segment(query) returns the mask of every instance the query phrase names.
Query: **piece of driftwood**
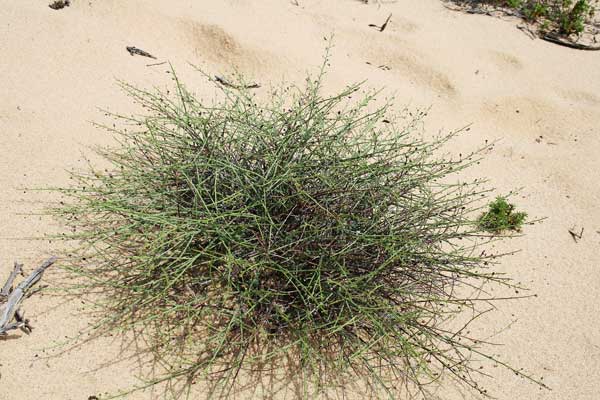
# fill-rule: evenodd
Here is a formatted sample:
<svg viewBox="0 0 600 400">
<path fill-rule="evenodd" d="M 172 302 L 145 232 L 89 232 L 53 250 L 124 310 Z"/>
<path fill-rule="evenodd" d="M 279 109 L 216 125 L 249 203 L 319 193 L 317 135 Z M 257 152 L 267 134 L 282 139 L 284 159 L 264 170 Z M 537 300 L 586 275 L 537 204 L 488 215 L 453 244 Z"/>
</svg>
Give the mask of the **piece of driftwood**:
<svg viewBox="0 0 600 400">
<path fill-rule="evenodd" d="M 22 274 L 22 265 L 16 263 L 7 281 L 0 291 L 0 335 L 5 335 L 8 331 L 20 328 L 28 333 L 32 330 L 27 321 L 19 311 L 22 302 L 27 296 L 30 289 L 39 282 L 43 274 L 47 268 L 54 264 L 57 258 L 51 257 L 35 270 L 13 290 L 12 289 L 14 280 L 16 279 L 17 275 Z"/>
</svg>

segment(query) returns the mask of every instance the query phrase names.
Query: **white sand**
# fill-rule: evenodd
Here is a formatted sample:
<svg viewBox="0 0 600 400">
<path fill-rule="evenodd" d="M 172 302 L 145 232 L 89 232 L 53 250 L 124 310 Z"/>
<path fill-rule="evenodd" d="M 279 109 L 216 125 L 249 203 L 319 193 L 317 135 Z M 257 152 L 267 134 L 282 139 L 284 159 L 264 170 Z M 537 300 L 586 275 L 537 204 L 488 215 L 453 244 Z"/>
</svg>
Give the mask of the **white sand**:
<svg viewBox="0 0 600 400">
<path fill-rule="evenodd" d="M 147 63 L 171 61 L 185 82 L 201 94 L 210 95 L 214 88 L 186 63 L 198 64 L 211 73 L 224 74 L 234 66 L 262 83 L 285 80 L 301 83 L 306 70 L 314 70 L 321 61 L 325 37 L 335 32 L 332 66 L 328 74 L 328 87 L 335 88 L 351 81 L 369 79 L 366 85 L 397 93 L 397 106 L 433 107 L 427 122 L 427 130 L 454 129 L 472 122 L 472 129 L 456 142 L 454 152 L 475 148 L 486 140 L 502 139 L 481 165 L 468 172 L 473 176 L 488 177 L 500 194 L 523 187 L 517 204 L 533 217 L 548 217 L 544 223 L 524 228 L 527 236 L 513 240 L 506 246 L 524 251 L 504 260 L 500 268 L 528 286 L 539 297 L 499 305 L 499 310 L 477 324 L 480 336 L 502 331 L 492 339 L 506 345 L 490 350 L 513 364 L 541 375 L 553 391 L 545 391 L 499 368 L 486 369 L 497 378 L 488 385 L 498 399 L 597 400 L 600 377 L 600 183 L 600 52 L 575 51 L 528 37 L 515 27 L 518 22 L 458 13 L 445 9 L 440 0 L 401 0 L 378 7 L 351 0 L 299 0 L 299 7 L 285 0 L 238 1 L 74 0 L 72 6 L 56 12 L 46 6 L 49 0 L 3 1 L 0 15 L 0 279 L 7 275 L 16 259 L 30 269 L 52 253 L 54 244 L 13 239 L 56 231 L 55 223 L 41 217 L 20 215 L 37 209 L 31 201 L 49 199 L 48 194 L 21 190 L 25 187 L 68 184 L 66 168 L 82 165 L 80 154 L 86 146 L 111 142 L 106 134 L 92 127 L 89 121 L 103 119 L 96 106 L 122 111 L 133 109 L 127 98 L 116 88 L 115 78 L 145 85 L 162 85 L 169 82 L 166 65 L 147 67 Z M 9 400 L 84 399 L 134 383 L 132 363 L 97 369 L 119 355 L 119 341 L 104 340 L 55 358 L 43 359 L 57 342 L 74 335 L 88 323 L 76 313 L 78 304 L 64 304 L 58 299 L 47 296 L 31 299 L 24 307 L 35 329 L 31 336 L 16 334 L 0 342 L 0 398 Z M 124 48 L 132 44 L 157 56 L 158 60 L 130 56 Z M 366 26 L 370 23 L 381 24 L 392 11 L 392 22 L 382 34 Z M 570 227 L 585 228 L 583 240 L 576 244 L 567 231 Z M 131 399 L 146 399 L 149 395 L 138 393 Z"/>
</svg>

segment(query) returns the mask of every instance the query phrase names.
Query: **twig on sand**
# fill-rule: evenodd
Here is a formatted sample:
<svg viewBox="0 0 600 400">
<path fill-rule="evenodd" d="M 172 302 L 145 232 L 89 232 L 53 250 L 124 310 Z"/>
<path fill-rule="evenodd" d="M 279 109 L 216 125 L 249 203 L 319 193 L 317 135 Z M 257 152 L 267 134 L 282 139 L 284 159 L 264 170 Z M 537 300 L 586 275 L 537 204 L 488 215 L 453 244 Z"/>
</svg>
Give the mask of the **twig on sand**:
<svg viewBox="0 0 600 400">
<path fill-rule="evenodd" d="M 167 63 L 165 60 L 164 62 L 156 63 L 146 64 L 147 67 L 153 66 L 157 66 L 166 64 Z"/>
<path fill-rule="evenodd" d="M 544 40 L 552 43 L 571 48 L 580 50 L 595 51 L 600 51 L 600 46 L 592 46 L 574 42 L 552 33 L 545 33 L 540 37 Z"/>
<path fill-rule="evenodd" d="M 390 70 L 392 68 L 384 64 L 380 64 L 382 65 L 378 65 L 377 68 L 378 68 L 385 71 Z M 366 64 L 369 65 L 373 66 L 372 62 L 366 61 Z"/>
<path fill-rule="evenodd" d="M 392 15 L 391 12 L 382 26 L 381 25 L 380 32 L 384 31 L 384 30 L 387 26 L 390 21 Z"/>
<path fill-rule="evenodd" d="M 488 10 L 474 9 L 470 9 L 465 11 L 468 14 L 485 15 L 490 16 L 494 15 Z"/>
<path fill-rule="evenodd" d="M 260 86 L 258 83 L 254 83 L 246 85 L 237 85 L 230 82 L 221 76 L 215 75 L 214 80 L 224 86 L 236 89 L 247 89 L 260 88 Z"/>
<path fill-rule="evenodd" d="M 384 30 L 387 26 L 390 21 L 392 14 L 390 13 L 386 20 L 383 24 L 384 25 L 379 26 L 374 24 L 369 24 L 369 27 L 374 27 L 378 29 L 379 29 L 380 32 L 384 31 Z"/>
<path fill-rule="evenodd" d="M 22 302 L 27 296 L 28 292 L 34 285 L 38 283 L 46 269 L 56 262 L 56 257 L 51 257 L 35 270 L 12 291 L 12 285 L 17 275 L 22 273 L 22 265 L 16 263 L 7 281 L 0 292 L 0 299 L 4 304 L 0 305 L 0 335 L 4 335 L 10 330 L 17 329 L 21 329 L 26 333 L 30 333 L 31 327 L 28 322 L 18 310 Z"/>
<path fill-rule="evenodd" d="M 582 227 L 580 232 L 578 233 L 576 232 L 574 227 L 568 230 L 568 231 L 576 244 L 579 241 L 577 240 L 581 240 L 583 236 L 584 228 Z"/>
<path fill-rule="evenodd" d="M 537 38 L 537 34 L 533 31 L 532 31 L 530 27 L 526 25 L 518 25 L 517 28 L 518 29 L 522 31 L 527 35 L 533 40 L 536 38 Z"/>
</svg>

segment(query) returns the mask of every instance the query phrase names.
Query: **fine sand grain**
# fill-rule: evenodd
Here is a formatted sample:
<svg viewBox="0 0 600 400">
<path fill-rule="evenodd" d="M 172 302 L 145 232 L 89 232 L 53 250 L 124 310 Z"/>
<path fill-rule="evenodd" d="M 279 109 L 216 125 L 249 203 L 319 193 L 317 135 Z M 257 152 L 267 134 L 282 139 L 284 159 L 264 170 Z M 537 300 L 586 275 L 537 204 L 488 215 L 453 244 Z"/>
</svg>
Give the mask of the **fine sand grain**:
<svg viewBox="0 0 600 400">
<path fill-rule="evenodd" d="M 197 94 L 211 96 L 215 87 L 188 64 L 196 64 L 209 73 L 227 75 L 234 67 L 262 85 L 285 80 L 301 84 L 306 71 L 315 71 L 322 59 L 326 37 L 334 33 L 334 48 L 326 86 L 333 90 L 351 81 L 367 79 L 368 87 L 386 87 L 386 94 L 396 94 L 397 106 L 432 107 L 426 126 L 431 133 L 472 124 L 471 130 L 452 143 L 451 151 L 459 153 L 493 140 L 500 140 L 482 163 L 468 172 L 469 176 L 487 177 L 500 194 L 522 187 L 514 202 L 533 217 L 548 217 L 543 223 L 525 227 L 525 235 L 501 246 L 523 250 L 498 266 L 539 296 L 501 304 L 474 325 L 472 334 L 505 344 L 488 350 L 515 366 L 527 368 L 554 390 L 547 391 L 500 368 L 484 364 L 484 370 L 497 378 L 484 382 L 498 399 L 598 400 L 600 369 L 600 196 L 600 52 L 577 51 L 530 38 L 517 28 L 515 21 L 449 11 L 439 0 L 403 0 L 366 5 L 357 0 L 298 0 L 299 6 L 285 0 L 238 1 L 76 0 L 63 10 L 51 10 L 45 0 L 3 1 L 0 14 L 0 277 L 8 276 L 14 260 L 22 261 L 29 271 L 56 249 L 54 243 L 22 239 L 60 230 L 54 220 L 27 214 L 40 209 L 39 201 L 52 200 L 51 194 L 24 189 L 69 184 L 66 169 L 82 167 L 87 146 L 110 143 L 112 138 L 89 123 L 105 118 L 98 107 L 125 113 L 135 108 L 115 84 L 120 79 L 144 86 L 166 86 L 170 81 L 169 64 L 146 65 L 170 61 L 184 80 Z M 0 400 L 82 400 L 134 384 L 135 360 L 110 365 L 122 356 L 118 339 L 106 338 L 60 356 L 56 345 L 77 334 L 90 321 L 77 312 L 85 305 L 46 295 L 29 299 L 24 308 L 35 329 L 29 337 L 18 332 L 0 341 Z M 124 47 L 133 45 L 156 56 L 158 60 L 130 55 Z M 383 23 L 390 12 L 394 16 L 383 33 L 367 25 Z M 584 228 L 583 238 L 576 243 L 567 231 Z M 464 399 L 460 392 L 443 391 L 444 398 Z M 149 393 L 135 393 L 130 399 L 148 399 Z"/>
</svg>

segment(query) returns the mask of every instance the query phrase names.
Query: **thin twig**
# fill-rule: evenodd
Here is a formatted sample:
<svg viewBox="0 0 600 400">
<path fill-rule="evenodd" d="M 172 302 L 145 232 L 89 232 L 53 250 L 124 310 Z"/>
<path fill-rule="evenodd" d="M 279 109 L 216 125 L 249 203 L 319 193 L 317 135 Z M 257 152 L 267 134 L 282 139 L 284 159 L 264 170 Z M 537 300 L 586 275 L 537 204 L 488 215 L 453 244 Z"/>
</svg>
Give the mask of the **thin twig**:
<svg viewBox="0 0 600 400">
<path fill-rule="evenodd" d="M 372 27 L 378 28 L 381 33 L 384 29 L 385 29 L 390 21 L 392 14 L 390 13 L 386 20 L 383 24 L 384 25 L 379 26 L 375 24 L 370 24 L 367 26 Z"/>
<path fill-rule="evenodd" d="M 583 236 L 584 228 L 582 227 L 581 231 L 578 233 L 576 232 L 574 227 L 568 230 L 568 231 L 576 244 L 579 241 L 577 240 L 581 240 Z"/>
<path fill-rule="evenodd" d="M 220 76 L 216 75 L 215 76 L 214 80 L 224 86 L 236 89 L 245 89 L 258 88 L 261 86 L 257 83 L 253 83 L 248 85 L 237 85 L 232 83 L 228 81 L 224 78 Z"/>
<path fill-rule="evenodd" d="M 525 25 L 518 25 L 517 28 L 522 31 L 526 34 L 533 40 L 536 38 L 537 38 L 537 34 L 533 31 L 532 31 L 530 27 Z"/>
<path fill-rule="evenodd" d="M 147 67 L 153 66 L 157 66 L 162 65 L 167 63 L 166 60 L 165 62 L 155 63 L 150 64 L 146 64 Z"/>
<path fill-rule="evenodd" d="M 381 25 L 380 32 L 383 32 L 384 30 L 387 26 L 390 21 L 392 15 L 391 12 L 382 26 Z"/>
</svg>

